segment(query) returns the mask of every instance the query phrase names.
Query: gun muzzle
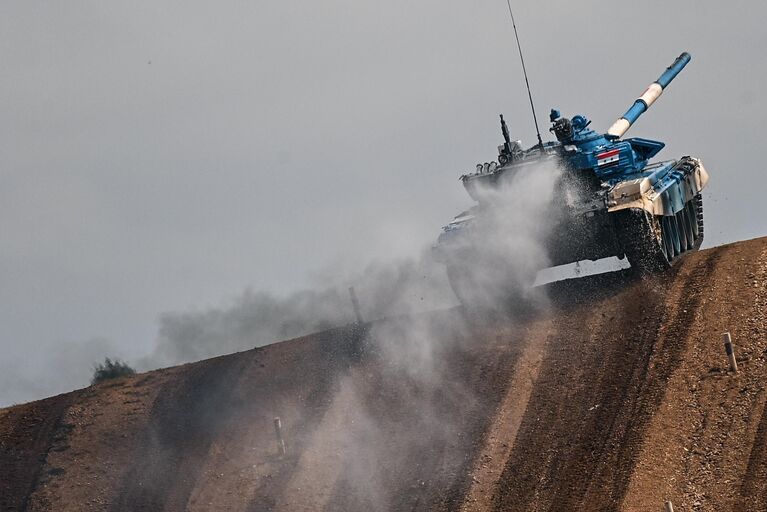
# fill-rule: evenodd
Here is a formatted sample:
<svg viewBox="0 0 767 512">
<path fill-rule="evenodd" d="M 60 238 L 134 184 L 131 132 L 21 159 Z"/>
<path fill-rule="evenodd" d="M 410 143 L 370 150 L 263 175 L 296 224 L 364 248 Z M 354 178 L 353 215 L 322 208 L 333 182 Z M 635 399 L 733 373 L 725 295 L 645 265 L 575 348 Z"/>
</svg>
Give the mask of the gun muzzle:
<svg viewBox="0 0 767 512">
<path fill-rule="evenodd" d="M 665 71 L 655 82 L 651 83 L 642 95 L 638 98 L 627 112 L 608 129 L 607 135 L 617 138 L 622 137 L 631 126 L 657 99 L 662 93 L 665 88 L 681 71 L 691 59 L 691 55 L 684 51 Z"/>
</svg>

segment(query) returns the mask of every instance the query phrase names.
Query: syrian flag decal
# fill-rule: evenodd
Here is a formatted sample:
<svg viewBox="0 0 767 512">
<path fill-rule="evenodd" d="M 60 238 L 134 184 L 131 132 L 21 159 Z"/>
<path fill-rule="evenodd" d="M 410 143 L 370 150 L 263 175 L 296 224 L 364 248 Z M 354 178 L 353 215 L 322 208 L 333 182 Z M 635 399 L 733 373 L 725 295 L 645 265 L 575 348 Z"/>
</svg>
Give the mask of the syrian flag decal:
<svg viewBox="0 0 767 512">
<path fill-rule="evenodd" d="M 602 167 L 610 165 L 618 162 L 620 157 L 620 149 L 614 149 L 612 150 L 597 154 L 597 161 L 598 167 Z"/>
</svg>

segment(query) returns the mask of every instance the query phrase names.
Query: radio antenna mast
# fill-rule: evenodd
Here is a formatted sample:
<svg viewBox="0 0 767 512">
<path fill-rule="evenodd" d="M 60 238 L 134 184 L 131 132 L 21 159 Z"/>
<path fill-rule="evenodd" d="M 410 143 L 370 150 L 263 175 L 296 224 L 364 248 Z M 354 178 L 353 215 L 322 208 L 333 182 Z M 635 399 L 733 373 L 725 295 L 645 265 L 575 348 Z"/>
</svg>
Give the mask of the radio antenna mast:
<svg viewBox="0 0 767 512">
<path fill-rule="evenodd" d="M 523 56 L 516 26 L 510 2 L 510 0 L 507 0 L 507 4 L 513 28 L 517 46 L 525 80 L 531 108 L 539 146 L 543 149 L 543 144 L 537 120 L 532 96 L 527 73 Z"/>
</svg>

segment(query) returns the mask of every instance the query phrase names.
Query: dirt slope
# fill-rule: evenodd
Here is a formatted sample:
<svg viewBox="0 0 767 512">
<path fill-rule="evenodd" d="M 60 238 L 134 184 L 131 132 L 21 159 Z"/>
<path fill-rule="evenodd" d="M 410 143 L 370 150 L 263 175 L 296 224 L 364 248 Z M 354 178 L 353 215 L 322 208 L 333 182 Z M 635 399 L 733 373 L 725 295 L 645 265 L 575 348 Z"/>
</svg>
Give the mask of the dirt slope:
<svg viewBox="0 0 767 512">
<path fill-rule="evenodd" d="M 0 411 L 0 510 L 42 511 L 195 510 L 274 511 L 326 510 L 601 511 L 661 510 L 664 500 L 672 499 L 676 510 L 767 511 L 767 373 L 767 237 L 707 250 L 690 256 L 668 274 L 644 281 L 618 273 L 550 285 L 540 306 L 513 319 L 468 327 L 457 310 L 339 329 L 215 359 L 136 376 Z M 729 374 L 720 336 L 725 329 L 734 335 L 741 372 Z M 272 421 L 281 417 L 288 453 L 279 455 Z"/>
</svg>

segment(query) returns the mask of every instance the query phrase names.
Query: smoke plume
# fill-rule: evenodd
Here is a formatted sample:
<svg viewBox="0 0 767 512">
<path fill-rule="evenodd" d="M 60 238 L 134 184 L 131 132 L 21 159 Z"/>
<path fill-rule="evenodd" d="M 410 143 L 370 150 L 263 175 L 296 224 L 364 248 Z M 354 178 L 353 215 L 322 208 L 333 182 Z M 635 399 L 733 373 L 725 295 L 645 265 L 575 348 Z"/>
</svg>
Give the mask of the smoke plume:
<svg viewBox="0 0 767 512">
<path fill-rule="evenodd" d="M 247 349 L 355 322 L 348 286 L 354 286 L 359 297 L 362 315 L 366 320 L 370 320 L 451 306 L 454 302 L 442 270 L 433 260 L 429 250 L 425 250 L 419 258 L 370 264 L 365 270 L 336 285 L 303 290 L 282 297 L 262 292 L 246 291 L 229 306 L 193 312 L 169 312 L 161 315 L 156 351 L 140 363 L 143 368 L 164 366 L 197 360 Z"/>
<path fill-rule="evenodd" d="M 459 446 L 470 418 L 482 400 L 464 379 L 469 372 L 461 371 L 461 366 L 472 359 L 479 328 L 473 310 L 469 307 L 425 314 L 413 309 L 402 311 L 402 315 L 374 323 L 368 335 L 362 361 L 341 379 L 338 392 L 315 433 L 310 451 L 328 456 L 302 459 L 299 464 L 305 477 L 297 478 L 285 494 L 291 497 L 277 510 L 291 510 L 300 503 L 310 503 L 318 498 L 309 482 L 321 475 L 327 485 L 335 485 L 335 492 L 322 498 L 328 502 L 315 503 L 319 509 L 360 510 L 378 511 L 428 509 L 430 505 L 420 501 L 426 494 L 426 488 L 437 481 L 448 482 L 465 463 L 464 452 Z M 528 293 L 538 269 L 546 266 L 546 215 L 554 202 L 554 188 L 560 173 L 558 165 L 551 163 L 519 172 L 498 187 L 482 191 L 482 201 L 493 207 L 476 213 L 475 219 L 457 249 L 467 249 L 471 257 L 468 261 L 450 261 L 454 268 L 470 272 L 471 279 L 461 281 L 463 297 L 483 306 L 501 307 L 511 289 L 517 299 Z M 429 480 L 415 480 L 409 493 L 398 492 L 392 475 L 429 475 Z M 395 286 L 386 294 L 388 301 L 413 306 L 405 297 L 396 297 L 407 289 Z M 444 446 L 440 457 L 421 456 L 422 450 Z M 330 467 L 325 463 L 331 453 L 335 459 Z M 443 266 L 432 261 L 428 264 L 445 271 Z M 430 295 L 439 296 L 445 289 L 441 288 Z"/>
</svg>

